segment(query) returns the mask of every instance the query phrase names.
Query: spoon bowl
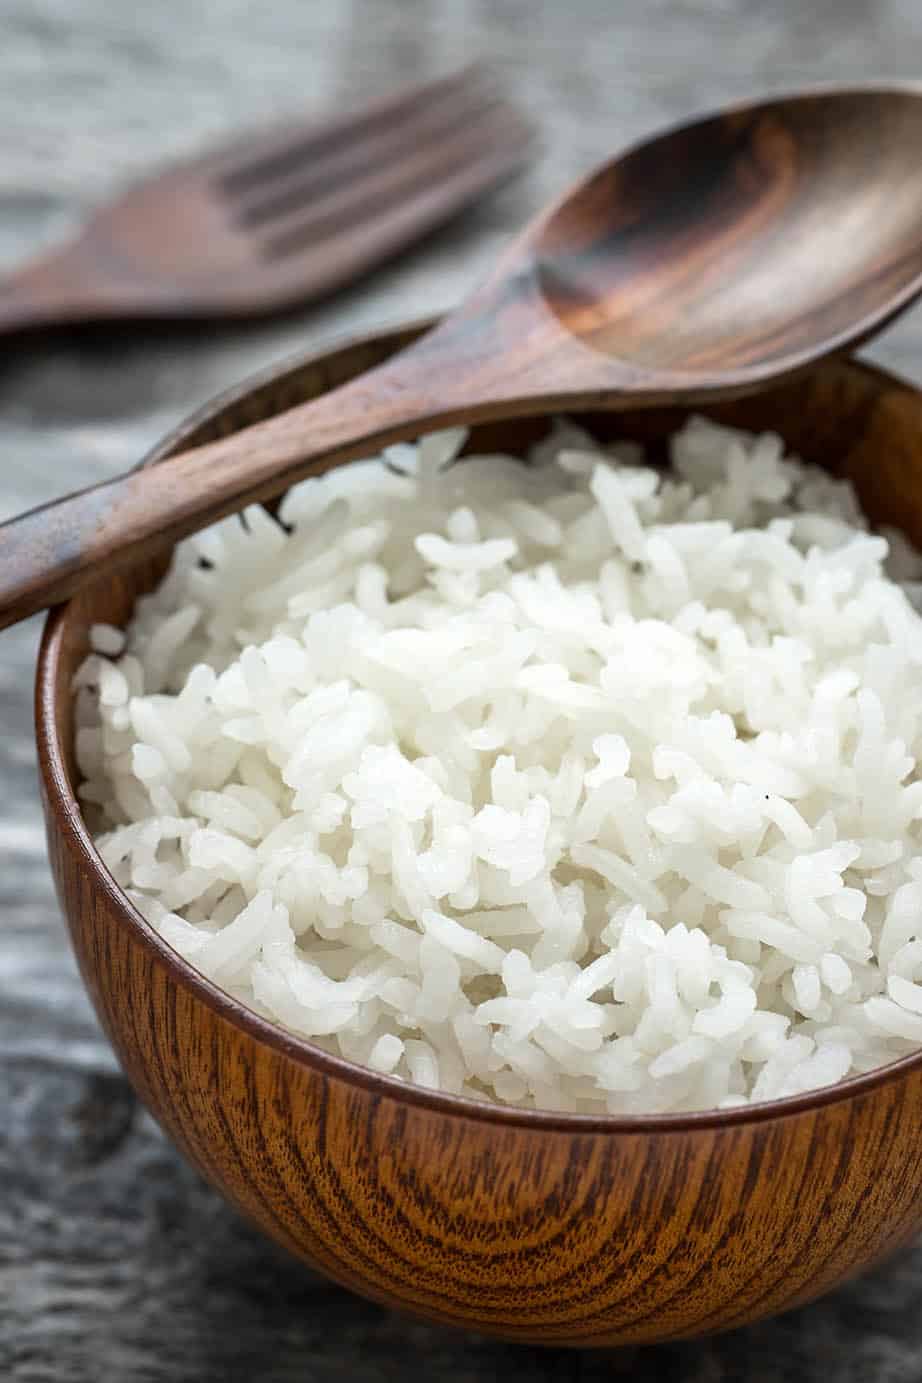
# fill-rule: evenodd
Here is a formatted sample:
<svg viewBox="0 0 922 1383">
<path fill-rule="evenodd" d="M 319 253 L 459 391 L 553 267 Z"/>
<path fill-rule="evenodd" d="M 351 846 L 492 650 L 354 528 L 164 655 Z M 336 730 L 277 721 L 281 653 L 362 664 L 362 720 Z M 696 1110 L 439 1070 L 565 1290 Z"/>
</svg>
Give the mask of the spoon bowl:
<svg viewBox="0 0 922 1383">
<path fill-rule="evenodd" d="M 661 385 L 669 375 L 684 387 L 710 389 L 779 375 L 867 334 L 916 297 L 922 284 L 922 183 L 917 156 L 922 144 L 922 99 L 915 88 L 822 92 L 761 102 L 678 128 L 630 151 L 577 187 L 522 245 L 534 264 L 544 301 L 568 333 L 619 366 L 646 372 Z"/>
<path fill-rule="evenodd" d="M 804 1303 L 892 1251 L 922 1229 L 922 1052 L 834 1087 L 756 1106 L 695 1114 L 613 1118 L 505 1108 L 434 1092 L 361 1068 L 271 1024 L 201 977 L 147 924 L 104 868 L 80 813 L 72 677 L 86 655 L 92 623 L 125 623 L 136 599 L 161 579 L 166 553 L 89 585 L 45 626 L 36 695 L 39 766 L 53 871 L 77 959 L 100 1019 L 139 1095 L 197 1168 L 267 1234 L 347 1287 L 418 1315 L 519 1341 L 598 1346 L 683 1338 L 737 1326 Z M 827 363 L 819 371 L 770 393 L 706 408 L 719 421 L 755 430 L 774 428 L 807 460 L 834 465 L 855 483 L 872 517 L 898 525 L 922 544 L 922 395 L 883 374 L 854 364 Z M 387 359 L 419 333 L 410 328 L 279 370 L 212 407 L 159 447 L 152 471 L 170 472 L 178 454 L 311 399 Z M 654 409 L 579 418 L 600 436 L 630 436 L 656 450 L 683 419 L 683 410 Z M 548 427 L 542 417 L 494 420 L 473 433 L 472 449 L 524 452 Z"/>
</svg>

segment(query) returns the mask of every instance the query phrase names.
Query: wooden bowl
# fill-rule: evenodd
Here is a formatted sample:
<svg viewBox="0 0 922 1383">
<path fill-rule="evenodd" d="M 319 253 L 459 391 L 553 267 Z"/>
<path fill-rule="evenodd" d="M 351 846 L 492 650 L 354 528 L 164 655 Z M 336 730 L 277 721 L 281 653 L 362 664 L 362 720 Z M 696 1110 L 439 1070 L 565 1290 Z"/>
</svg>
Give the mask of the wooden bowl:
<svg viewBox="0 0 922 1383">
<path fill-rule="evenodd" d="M 889 1253 L 922 1227 L 922 1053 L 818 1093 L 731 1111 L 642 1118 L 611 1118 L 511 1110 L 415 1088 L 329 1055 L 246 1010 L 196 973 L 145 923 L 110 877 L 94 849 L 76 801 L 70 679 L 85 653 L 90 622 L 124 622 L 138 593 L 148 590 L 164 569 L 148 563 L 89 589 L 48 619 L 37 673 L 37 734 L 51 862 L 82 974 L 103 1025 L 140 1097 L 197 1168 L 266 1233 L 347 1287 L 419 1315 L 522 1341 L 598 1346 L 686 1337 L 736 1326 L 806 1302 Z M 872 517 L 900 525 L 922 546 L 922 395 L 878 371 L 857 364 L 833 363 L 769 396 L 714 407 L 713 416 L 755 429 L 774 428 L 804 457 L 833 465 L 853 478 Z M 279 369 L 222 399 L 168 439 L 151 462 L 314 396 L 384 358 L 421 329 L 414 326 Z M 680 419 L 664 411 L 587 420 L 600 433 L 632 435 L 656 446 Z M 474 444 L 519 450 L 542 433 L 546 420 L 520 420 L 480 429 Z"/>
</svg>

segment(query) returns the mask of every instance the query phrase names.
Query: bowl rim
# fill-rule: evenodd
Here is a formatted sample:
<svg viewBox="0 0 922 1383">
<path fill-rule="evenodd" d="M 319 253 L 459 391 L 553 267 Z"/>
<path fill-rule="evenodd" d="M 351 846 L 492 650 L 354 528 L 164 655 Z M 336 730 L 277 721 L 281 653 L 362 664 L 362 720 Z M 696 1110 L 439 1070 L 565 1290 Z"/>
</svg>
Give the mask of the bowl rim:
<svg viewBox="0 0 922 1383">
<path fill-rule="evenodd" d="M 805 1093 L 739 1106 L 657 1114 L 615 1115 L 521 1108 L 435 1090 L 387 1075 L 327 1051 L 256 1012 L 205 977 L 168 944 L 143 917 L 111 875 L 97 851 L 69 779 L 55 713 L 60 660 L 71 607 L 69 602 L 50 611 L 43 628 L 37 663 L 35 689 L 35 723 L 38 763 L 48 827 L 57 826 L 93 886 L 101 891 L 132 937 L 170 976 L 216 1015 L 283 1057 L 320 1076 L 362 1088 L 377 1098 L 401 1102 L 457 1119 L 575 1135 L 689 1134 L 696 1131 L 734 1128 L 814 1113 L 828 1106 L 868 1095 L 922 1071 L 922 1048 L 872 1070 Z M 330 358 L 429 328 L 435 319 L 418 319 L 363 333 L 346 335 L 271 364 L 218 394 L 174 428 L 139 463 L 142 467 L 165 459 L 185 437 L 255 391 Z M 889 386 L 898 385 L 922 397 L 922 390 L 896 375 L 859 359 L 848 363 Z"/>
</svg>

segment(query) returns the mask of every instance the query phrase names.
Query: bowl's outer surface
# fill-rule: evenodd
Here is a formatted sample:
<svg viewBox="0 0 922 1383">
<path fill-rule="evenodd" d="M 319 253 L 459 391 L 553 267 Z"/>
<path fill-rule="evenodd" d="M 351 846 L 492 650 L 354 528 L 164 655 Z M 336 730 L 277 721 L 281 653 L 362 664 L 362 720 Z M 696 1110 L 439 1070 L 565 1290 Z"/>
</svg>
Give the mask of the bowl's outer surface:
<svg viewBox="0 0 922 1383">
<path fill-rule="evenodd" d="M 90 589 L 49 619 L 39 665 L 37 730 L 51 861 L 81 971 L 107 1033 L 140 1096 L 196 1166 L 262 1229 L 348 1287 L 424 1316 L 516 1339 L 560 1344 L 605 1345 L 683 1337 L 738 1325 L 809 1300 L 884 1255 L 922 1228 L 922 1056 L 816 1095 L 728 1113 L 616 1121 L 503 1110 L 420 1091 L 330 1058 L 240 1008 L 177 958 L 132 909 L 98 860 L 76 804 L 70 683 L 92 621 L 126 619 L 134 598 L 159 577 L 151 565 Z M 870 512 L 922 541 L 922 396 L 878 372 L 854 364 L 828 363 L 819 373 L 768 396 L 714 407 L 715 416 L 753 428 L 774 427 L 808 459 L 834 458 L 854 479 Z M 162 446 L 157 457 L 310 397 L 389 354 L 419 328 L 409 328 L 283 369 L 225 399 Z M 614 417 L 607 426 L 657 444 L 679 421 L 667 411 Z M 540 424 L 520 421 L 484 428 L 476 443 L 521 448 Z"/>
</svg>

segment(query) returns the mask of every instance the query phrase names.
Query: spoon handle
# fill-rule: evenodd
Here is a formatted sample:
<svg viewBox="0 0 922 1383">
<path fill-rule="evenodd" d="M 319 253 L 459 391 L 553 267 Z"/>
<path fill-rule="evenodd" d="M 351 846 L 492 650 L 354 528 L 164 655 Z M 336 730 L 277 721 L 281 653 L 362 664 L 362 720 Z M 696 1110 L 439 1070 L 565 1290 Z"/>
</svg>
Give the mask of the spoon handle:
<svg viewBox="0 0 922 1383">
<path fill-rule="evenodd" d="M 469 393 L 477 378 L 464 365 L 471 353 L 453 345 L 454 330 L 438 329 L 374 370 L 306 404 L 154 466 L 139 469 L 35 509 L 0 525 L 0 630 L 72 595 L 87 580 L 109 575 L 123 565 L 158 551 L 242 506 L 276 496 L 290 484 L 418 432 L 435 421 L 447 423 L 490 413 L 489 405 L 479 410 Z"/>
</svg>

